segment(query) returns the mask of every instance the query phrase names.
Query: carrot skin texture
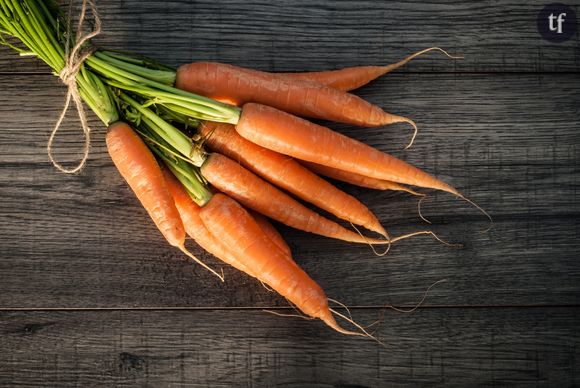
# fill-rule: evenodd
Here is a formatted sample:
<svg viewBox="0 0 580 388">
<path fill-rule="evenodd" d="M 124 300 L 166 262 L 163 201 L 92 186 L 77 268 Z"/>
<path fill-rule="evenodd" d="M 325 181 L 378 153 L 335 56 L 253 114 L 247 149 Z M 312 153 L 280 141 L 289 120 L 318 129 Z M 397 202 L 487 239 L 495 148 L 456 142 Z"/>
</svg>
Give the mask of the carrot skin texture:
<svg viewBox="0 0 580 388">
<path fill-rule="evenodd" d="M 286 73 L 274 73 L 283 76 L 318 83 L 335 89 L 347 92 L 363 86 L 387 73 L 391 70 L 381 66 L 357 66 L 342 69 L 316 72 Z"/>
<path fill-rule="evenodd" d="M 158 228 L 169 243 L 176 247 L 182 248 L 185 240 L 185 230 L 179 214 L 164 179 L 159 165 L 151 152 L 139 137 L 127 123 L 118 122 L 109 126 L 106 141 L 108 152 L 121 175 L 129 185 Z"/>
<path fill-rule="evenodd" d="M 254 211 L 248 211 L 251 215 L 264 232 L 276 245 L 287 257 L 291 258 L 292 254 L 290 248 L 282 236 L 279 232 L 265 216 L 261 214 Z"/>
<path fill-rule="evenodd" d="M 442 190 L 456 195 L 460 195 L 455 188 L 417 168 L 403 161 L 358 141 L 347 137 L 332 130 L 268 106 L 252 103 L 244 105 L 240 119 L 236 127 L 237 132 L 243 137 L 250 141 L 269 149 L 303 160 L 378 179 L 416 186 Z"/>
<path fill-rule="evenodd" d="M 294 228 L 313 233 L 350 242 L 372 244 L 384 244 L 388 241 L 364 237 L 343 227 L 338 224 L 323 217 L 298 202 L 280 190 L 257 176 L 234 161 L 218 153 L 212 153 L 201 167 L 201 173 L 214 187 L 227 194 L 247 207 Z"/>
<path fill-rule="evenodd" d="M 314 82 L 275 75 L 270 73 L 223 64 L 207 62 L 196 62 L 180 66 L 177 71 L 175 86 L 178 88 L 237 105 L 242 105 L 249 102 L 266 104 L 297 115 L 368 127 L 384 125 L 400 122 L 411 122 L 407 118 L 387 113 L 377 106 L 369 103 L 361 98 L 351 94 Z"/>
<path fill-rule="evenodd" d="M 422 195 L 405 186 L 392 181 L 378 179 L 365 176 L 314 163 L 305 161 L 301 161 L 300 163 L 315 173 L 334 179 L 338 180 L 358 186 L 372 189 L 398 191 L 404 191 L 414 195 Z"/>
<path fill-rule="evenodd" d="M 350 91 L 365 85 L 374 80 L 404 65 L 415 58 L 427 52 L 436 50 L 441 52 L 450 58 L 459 58 L 450 56 L 446 51 L 438 47 L 431 47 L 412 54 L 398 62 L 387 65 L 379 66 L 355 66 L 336 70 L 313 72 L 291 73 L 274 73 L 278 75 L 290 77 L 296 79 L 306 80 L 319 83 L 343 91 Z"/>
<path fill-rule="evenodd" d="M 234 200 L 223 194 L 218 193 L 201 209 L 200 216 L 207 228 L 218 238 L 222 239 L 226 245 L 236 251 L 236 256 L 246 258 L 243 264 L 257 275 L 257 278 L 268 285 L 298 307 L 302 311 L 309 316 L 319 318 L 330 324 L 334 320 L 328 306 L 327 297 L 319 285 L 315 282 L 296 264 L 287 260 L 282 253 L 243 207 Z"/>
<path fill-rule="evenodd" d="M 374 214 L 363 204 L 352 196 L 344 192 L 304 167 L 294 159 L 257 145 L 245 139 L 237 133 L 234 126 L 230 124 L 216 123 L 209 122 L 202 125 L 199 130 L 207 145 L 212 149 L 232 159 L 275 185 L 316 206 L 342 219 L 361 226 L 385 236 L 386 232 Z"/>
</svg>

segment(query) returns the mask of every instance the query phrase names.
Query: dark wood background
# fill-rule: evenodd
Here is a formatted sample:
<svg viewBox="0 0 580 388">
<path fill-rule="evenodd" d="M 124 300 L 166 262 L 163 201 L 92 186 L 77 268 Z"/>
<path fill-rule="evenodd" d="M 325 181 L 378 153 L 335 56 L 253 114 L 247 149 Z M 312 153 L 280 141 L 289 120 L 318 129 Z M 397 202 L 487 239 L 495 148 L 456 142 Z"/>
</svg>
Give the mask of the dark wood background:
<svg viewBox="0 0 580 388">
<path fill-rule="evenodd" d="M 104 145 L 105 128 L 93 117 L 93 147 L 87 167 L 78 175 L 59 174 L 48 161 L 45 148 L 48 135 L 62 105 L 65 90 L 46 68 L 31 58 L 19 58 L 3 47 L 0 53 L 0 385 L 241 386 L 355 387 L 394 386 L 576 386 L 580 384 L 580 213 L 580 76 L 580 44 L 577 35 L 563 44 L 551 44 L 537 35 L 535 19 L 544 3 L 505 1 L 484 2 L 442 1 L 438 3 L 304 0 L 295 2 L 243 1 L 102 1 L 98 3 L 105 31 L 95 42 L 108 47 L 139 52 L 173 65 L 196 60 L 215 60 L 272 71 L 323 70 L 353 65 L 391 63 L 414 51 L 436 44 L 466 58 L 453 62 L 433 52 L 356 92 L 389 111 L 413 117 L 421 129 L 413 149 L 401 151 L 410 134 L 405 126 L 371 129 L 332 127 L 418 165 L 455 185 L 491 213 L 496 223 L 488 234 L 479 234 L 486 222 L 476 211 L 448 196 L 435 194 L 425 209 L 442 237 L 465 245 L 455 250 L 421 237 L 397 245 L 387 257 L 376 258 L 367 247 L 351 245 L 281 227 L 298 261 L 329 295 L 349 305 L 357 321 L 367 324 L 382 316 L 376 335 L 389 346 L 385 350 L 372 341 L 340 336 L 320 323 L 273 316 L 262 311 L 265 307 L 291 313 L 285 301 L 244 275 L 225 268 L 227 282 L 223 284 L 167 245 L 111 164 Z M 394 235 L 427 227 L 416 215 L 416 200 L 409 196 L 340 186 L 370 206 Z M 81 145 L 78 127 L 72 111 L 56 145 L 58 158 L 67 162 L 78 158 Z M 414 306 L 430 283 L 447 279 L 432 289 L 423 305 L 410 315 L 382 309 L 383 305 Z M 214 267 L 220 263 L 191 246 Z"/>
</svg>

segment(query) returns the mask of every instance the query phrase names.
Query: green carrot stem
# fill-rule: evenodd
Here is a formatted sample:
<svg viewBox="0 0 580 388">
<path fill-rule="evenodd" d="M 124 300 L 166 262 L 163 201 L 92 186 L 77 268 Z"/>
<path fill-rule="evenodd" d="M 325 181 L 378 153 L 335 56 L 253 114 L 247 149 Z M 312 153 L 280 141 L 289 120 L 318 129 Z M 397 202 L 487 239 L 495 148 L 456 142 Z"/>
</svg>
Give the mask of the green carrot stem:
<svg viewBox="0 0 580 388">
<path fill-rule="evenodd" d="M 179 130 L 161 118 L 148 108 L 143 107 L 142 105 L 124 93 L 119 92 L 119 97 L 122 100 L 156 125 L 155 126 L 156 133 L 160 136 L 176 150 L 184 156 L 188 157 L 194 165 L 199 166 L 205 161 L 205 154 L 184 134 Z"/>
<path fill-rule="evenodd" d="M 93 55 L 98 58 L 117 67 L 118 68 L 140 76 L 153 81 L 172 86 L 175 82 L 177 72 L 173 71 L 150 69 L 143 66 L 143 63 L 140 64 L 127 62 L 119 59 L 103 51 L 96 51 Z"/>
</svg>

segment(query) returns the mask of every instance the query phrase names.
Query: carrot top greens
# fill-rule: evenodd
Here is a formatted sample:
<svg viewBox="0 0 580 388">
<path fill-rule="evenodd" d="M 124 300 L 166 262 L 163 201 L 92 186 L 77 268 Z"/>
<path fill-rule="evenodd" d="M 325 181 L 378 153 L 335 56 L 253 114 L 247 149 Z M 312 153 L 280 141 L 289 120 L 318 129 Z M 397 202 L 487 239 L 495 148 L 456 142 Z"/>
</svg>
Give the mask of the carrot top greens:
<svg viewBox="0 0 580 388">
<path fill-rule="evenodd" d="M 62 14 L 52 0 L 0 0 L 0 42 L 15 50 L 22 56 L 37 56 L 50 67 L 54 75 L 60 77 L 74 76 L 80 97 L 95 113 L 106 126 L 122 119 L 131 122 L 149 146 L 170 168 L 182 182 L 194 200 L 201 205 L 206 203 L 212 195 L 198 169 L 205 158 L 203 150 L 185 134 L 168 122 L 177 123 L 185 127 L 196 127 L 200 120 L 234 123 L 238 121 L 240 114 L 239 108 L 172 87 L 176 76 L 175 70 L 147 58 L 112 51 L 96 49 L 88 40 L 85 44 L 79 39 L 83 32 L 83 26 L 78 27 L 76 35 L 71 31 L 70 20 Z M 77 42 L 81 42 L 78 53 L 70 54 Z M 72 64 L 78 57 L 82 58 L 77 65 Z M 21 42 L 18 46 L 10 37 Z"/>
<path fill-rule="evenodd" d="M 83 99 L 106 125 L 119 119 L 115 105 L 108 89 L 104 87 L 103 81 L 113 87 L 150 99 L 149 104 L 161 105 L 174 112 L 183 114 L 196 119 L 220 122 L 237 123 L 241 109 L 205 97 L 178 89 L 173 86 L 176 75 L 175 70 L 143 57 L 131 56 L 105 50 L 98 50 L 89 43 L 83 49 L 85 53 L 91 53 L 80 66 L 76 78 L 80 94 Z M 76 39 L 71 32 L 70 22 L 51 1 L 35 0 L 0 0 L 0 32 L 1 42 L 18 51 L 22 55 L 35 55 L 50 66 L 56 76 L 61 76 L 67 62 L 67 53 L 74 44 Z M 4 35 L 16 38 L 27 48 L 23 49 L 7 41 Z"/>
</svg>

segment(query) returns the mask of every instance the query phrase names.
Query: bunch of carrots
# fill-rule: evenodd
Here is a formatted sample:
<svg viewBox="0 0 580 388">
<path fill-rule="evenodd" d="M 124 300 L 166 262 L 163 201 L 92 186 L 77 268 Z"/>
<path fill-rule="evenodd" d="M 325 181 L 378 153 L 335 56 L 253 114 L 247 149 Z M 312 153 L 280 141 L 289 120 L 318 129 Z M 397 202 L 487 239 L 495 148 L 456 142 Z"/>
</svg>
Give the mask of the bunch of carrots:
<svg viewBox="0 0 580 388">
<path fill-rule="evenodd" d="M 48 64 L 57 76 L 74 68 L 77 88 L 82 99 L 108 127 L 106 138 L 107 148 L 114 163 L 167 241 L 224 281 L 223 275 L 202 262 L 185 247 L 186 234 L 201 247 L 226 263 L 255 278 L 279 293 L 307 316 L 320 319 L 333 329 L 345 334 L 371 336 L 368 332 L 350 318 L 331 308 L 325 292 L 296 263 L 288 246 L 268 218 L 300 230 L 354 243 L 390 246 L 393 242 L 418 234 L 433 234 L 429 231 L 419 231 L 406 236 L 391 237 L 371 210 L 355 198 L 329 183 L 323 176 L 371 189 L 404 191 L 420 196 L 411 186 L 445 191 L 470 202 L 454 187 L 399 159 L 306 119 L 315 118 L 365 127 L 371 127 L 404 122 L 414 127 L 412 142 L 417 132 L 416 124 L 410 119 L 389 113 L 349 92 L 401 66 L 418 56 L 432 50 L 445 51 L 435 47 L 418 52 L 399 62 L 388 66 L 363 66 L 331 71 L 303 73 L 268 73 L 219 63 L 197 62 L 172 69 L 146 58 L 94 48 L 89 42 L 82 41 L 82 22 L 73 38 L 69 21 L 53 3 L 40 0 L 0 0 L 0 33 L 3 42 L 23 54 L 36 56 Z M 351 230 L 303 205 L 298 199 L 308 202 L 354 226 Z M 340 317 L 356 327 L 355 332 L 342 328 L 334 317 Z M 25 48 L 9 43 L 4 36 L 18 39 Z M 357 226 L 365 228 L 369 233 L 361 233 Z M 82 20 L 87 6 L 85 0 L 83 9 Z"/>
</svg>

